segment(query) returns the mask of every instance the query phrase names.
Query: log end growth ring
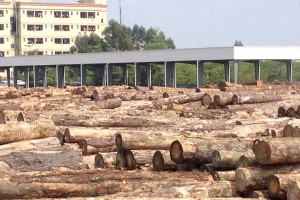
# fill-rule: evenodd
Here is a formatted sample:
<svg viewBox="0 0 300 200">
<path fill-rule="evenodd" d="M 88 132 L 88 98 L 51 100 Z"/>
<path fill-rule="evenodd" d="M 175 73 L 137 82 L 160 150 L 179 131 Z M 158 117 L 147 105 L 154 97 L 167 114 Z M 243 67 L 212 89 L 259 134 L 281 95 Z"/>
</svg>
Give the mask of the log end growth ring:
<svg viewBox="0 0 300 200">
<path fill-rule="evenodd" d="M 242 170 L 246 168 L 238 168 L 235 173 L 235 180 L 237 188 L 240 192 L 242 192 L 246 190 L 247 184 L 247 177 L 245 173 L 245 170 Z"/>
<path fill-rule="evenodd" d="M 95 155 L 95 159 L 94 164 L 95 168 L 104 168 L 104 159 L 102 155 L 98 153 Z"/>
<path fill-rule="evenodd" d="M 270 176 L 268 183 L 268 191 L 270 195 L 270 197 L 277 197 L 277 195 L 280 190 L 280 183 L 277 177 L 272 175 L 273 176 Z"/>
<path fill-rule="evenodd" d="M 232 103 L 233 105 L 238 104 L 239 104 L 239 97 L 237 95 L 233 95 L 232 98 Z"/>
<path fill-rule="evenodd" d="M 212 154 L 212 163 L 213 167 L 218 168 L 219 167 L 221 163 L 221 158 L 222 160 L 220 152 L 218 150 L 214 150 Z"/>
<path fill-rule="evenodd" d="M 153 156 L 152 163 L 154 172 L 155 171 L 162 171 L 164 166 L 164 160 L 163 156 L 160 151 L 156 151 Z"/>
<path fill-rule="evenodd" d="M 70 133 L 69 128 L 66 128 L 64 132 L 63 137 L 64 142 L 68 143 L 72 142 L 70 141 L 71 137 Z"/>
<path fill-rule="evenodd" d="M 58 130 L 57 134 L 56 134 L 58 139 L 60 143 L 60 145 L 64 145 L 64 138 L 63 134 L 59 131 Z"/>
<path fill-rule="evenodd" d="M 255 158 L 258 163 L 263 164 L 267 164 L 271 157 L 271 149 L 269 145 L 266 141 L 262 141 L 258 143 L 255 148 Z"/>
<path fill-rule="evenodd" d="M 87 155 L 87 142 L 84 138 L 82 141 L 81 139 L 78 143 L 79 147 L 82 151 L 82 155 Z"/>
<path fill-rule="evenodd" d="M 243 168 L 250 167 L 250 163 L 248 159 L 245 155 L 242 155 L 237 162 L 237 166 L 235 167 L 239 168 Z"/>
<path fill-rule="evenodd" d="M 175 162 L 176 163 L 182 163 L 183 159 L 184 161 L 183 148 L 181 144 L 178 140 L 174 140 L 176 141 L 173 141 L 170 147 L 170 154 L 171 160 Z"/>
</svg>

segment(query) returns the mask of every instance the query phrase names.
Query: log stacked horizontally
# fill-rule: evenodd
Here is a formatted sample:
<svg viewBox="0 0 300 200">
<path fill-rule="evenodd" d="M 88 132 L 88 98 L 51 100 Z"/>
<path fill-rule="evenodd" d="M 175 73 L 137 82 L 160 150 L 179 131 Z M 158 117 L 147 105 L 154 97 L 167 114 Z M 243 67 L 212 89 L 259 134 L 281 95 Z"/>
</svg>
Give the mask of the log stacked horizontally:
<svg viewBox="0 0 300 200">
<path fill-rule="evenodd" d="M 298 83 L 277 85 L 265 84 L 260 80 L 245 84 L 235 84 L 221 81 L 218 85 L 207 85 L 207 88 L 189 89 L 180 88 L 114 86 L 100 87 L 88 86 L 59 89 L 52 88 L 48 89 L 41 88 L 29 89 L 0 88 L 0 173 L 0 199 L 76 198 L 125 199 L 139 198 L 150 199 L 182 198 L 187 199 L 245 199 L 249 198 L 278 199 L 299 199 L 300 171 L 300 141 L 299 102 Z"/>
</svg>

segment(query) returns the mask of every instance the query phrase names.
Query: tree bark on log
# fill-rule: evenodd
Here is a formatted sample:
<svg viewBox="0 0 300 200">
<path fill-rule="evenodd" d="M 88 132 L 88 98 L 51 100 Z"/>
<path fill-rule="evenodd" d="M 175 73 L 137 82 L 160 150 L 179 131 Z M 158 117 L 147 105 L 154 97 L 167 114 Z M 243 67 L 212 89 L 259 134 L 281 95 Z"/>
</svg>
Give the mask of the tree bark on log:
<svg viewBox="0 0 300 200">
<path fill-rule="evenodd" d="M 247 104 L 264 103 L 270 102 L 281 101 L 282 100 L 281 96 L 280 96 L 276 94 L 252 94 L 248 95 L 245 94 L 241 95 L 233 95 L 232 100 L 232 104 Z"/>
<path fill-rule="evenodd" d="M 291 182 L 296 181 L 300 181 L 300 174 L 275 174 L 269 177 L 268 186 L 267 184 L 268 191 L 271 197 L 282 199 L 286 199 L 287 197 L 287 190 L 290 186 Z"/>
<path fill-rule="evenodd" d="M 270 164 L 291 163 L 295 163 L 300 162 L 300 138 L 298 139 L 297 137 L 293 138 L 285 137 L 287 138 L 273 138 L 267 141 L 260 141 L 254 148 L 255 157 L 257 162 L 261 164 Z"/>
<path fill-rule="evenodd" d="M 292 182 L 291 182 L 290 186 L 287 191 L 287 199 L 290 200 L 299 200 L 300 198 L 300 181 L 294 181 Z"/>
<path fill-rule="evenodd" d="M 237 167 L 237 163 L 241 156 L 249 154 L 248 152 L 252 151 L 250 149 L 246 152 L 227 151 L 223 150 L 214 150 L 212 154 L 212 164 L 214 168 L 220 168 L 229 170 L 232 169 L 236 169 Z"/>
<path fill-rule="evenodd" d="M 236 184 L 239 191 L 242 192 L 246 190 L 263 190 L 267 189 L 267 182 L 270 175 L 277 174 L 295 174 L 300 173 L 300 164 L 291 164 L 287 165 L 283 165 L 263 166 L 259 166 L 247 168 L 239 168 L 236 170 L 235 179 Z"/>
<path fill-rule="evenodd" d="M 235 181 L 235 172 L 234 170 L 232 171 L 214 171 L 214 174 L 213 172 L 212 176 L 215 181 L 231 181 L 231 182 Z"/>
<path fill-rule="evenodd" d="M 220 138 L 200 138 L 195 142 L 184 141 L 182 144 L 177 140 L 173 142 L 170 147 L 170 155 L 172 160 L 176 163 L 181 163 L 185 160 L 189 160 L 192 162 L 199 164 L 209 163 L 213 161 L 211 157 L 214 150 L 224 150 L 241 152 L 245 152 L 251 149 L 252 145 L 252 141 L 242 140 L 235 138 L 226 139 L 224 138 L 220 139 Z"/>
<path fill-rule="evenodd" d="M 32 123 L 21 122 L 10 124 L 4 124 L 0 125 L 0 144 L 5 144 L 19 141 L 36 139 L 50 137 L 55 137 L 56 135 L 56 128 L 53 122 L 48 120 L 38 120 Z"/>
</svg>

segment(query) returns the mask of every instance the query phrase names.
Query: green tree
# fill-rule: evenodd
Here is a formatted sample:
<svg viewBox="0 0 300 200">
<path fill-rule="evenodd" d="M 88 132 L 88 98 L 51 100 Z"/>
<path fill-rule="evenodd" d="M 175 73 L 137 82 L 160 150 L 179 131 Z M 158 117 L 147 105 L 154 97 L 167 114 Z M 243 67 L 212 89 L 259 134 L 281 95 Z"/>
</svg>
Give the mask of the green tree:
<svg viewBox="0 0 300 200">
<path fill-rule="evenodd" d="M 132 39 L 133 46 L 134 50 L 143 50 L 146 42 L 145 40 L 147 31 L 146 31 L 145 27 L 141 26 L 138 26 L 137 24 L 135 24 L 132 29 L 128 29 L 130 30 L 130 32 Z"/>
<path fill-rule="evenodd" d="M 70 48 L 70 52 L 73 53 L 88 53 L 101 52 L 106 50 L 106 44 L 102 38 L 101 37 L 94 33 L 89 34 L 91 35 L 87 35 L 86 33 L 82 36 L 80 35 L 75 38 L 75 42 L 74 43 L 75 45 Z"/>
<path fill-rule="evenodd" d="M 234 46 L 244 46 L 242 42 L 237 40 L 235 40 Z"/>
<path fill-rule="evenodd" d="M 130 31 L 131 33 L 130 28 L 129 28 L 124 25 L 120 25 L 119 23 L 114 20 L 110 20 L 109 22 L 109 26 L 105 28 L 104 32 L 103 30 L 104 38 L 109 52 L 110 51 L 120 51 L 133 50 L 133 46 Z"/>
</svg>

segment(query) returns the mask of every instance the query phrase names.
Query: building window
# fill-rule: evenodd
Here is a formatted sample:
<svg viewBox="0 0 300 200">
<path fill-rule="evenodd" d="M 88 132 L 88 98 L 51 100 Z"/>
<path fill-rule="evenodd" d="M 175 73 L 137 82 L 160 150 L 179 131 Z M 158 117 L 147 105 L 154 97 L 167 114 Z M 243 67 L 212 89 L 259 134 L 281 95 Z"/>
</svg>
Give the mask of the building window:
<svg viewBox="0 0 300 200">
<path fill-rule="evenodd" d="M 63 38 L 63 44 L 70 44 L 70 39 L 68 38 Z"/>
<path fill-rule="evenodd" d="M 63 25 L 63 31 L 70 31 L 70 26 L 68 25 Z"/>
<path fill-rule="evenodd" d="M 27 44 L 35 44 L 35 38 L 28 38 L 27 40 Z"/>
<path fill-rule="evenodd" d="M 82 24 L 81 29 L 81 31 L 87 31 L 87 26 L 83 26 Z"/>
<path fill-rule="evenodd" d="M 4 57 L 5 56 L 5 52 L 4 51 L 0 51 L 0 57 Z"/>
<path fill-rule="evenodd" d="M 27 25 L 27 30 L 30 31 L 34 31 L 34 25 Z M 25 25 L 24 24 L 24 26 L 25 26 Z"/>
<path fill-rule="evenodd" d="M 3 17 L 4 15 L 4 11 L 2 10 L 0 10 L 0 17 Z"/>
<path fill-rule="evenodd" d="M 62 18 L 69 18 L 69 12 L 64 11 L 63 13 L 62 11 Z"/>
<path fill-rule="evenodd" d="M 80 12 L 80 18 L 87 18 L 88 15 L 87 12 Z"/>
<path fill-rule="evenodd" d="M 44 11 L 45 15 L 47 14 L 47 11 Z"/>
<path fill-rule="evenodd" d="M 43 44 L 43 38 L 36 38 L 36 44 Z"/>
<path fill-rule="evenodd" d="M 4 44 L 4 38 L 0 38 L 0 44 Z"/>
<path fill-rule="evenodd" d="M 4 24 L 0 24 L 0 30 L 4 30 Z"/>
<path fill-rule="evenodd" d="M 62 52 L 60 51 L 55 51 L 55 55 L 62 54 Z"/>
<path fill-rule="evenodd" d="M 54 28 L 55 31 L 61 31 L 61 25 L 55 25 Z"/>
<path fill-rule="evenodd" d="M 105 20 L 101 19 L 101 23 L 104 23 L 104 21 Z"/>
<path fill-rule="evenodd" d="M 62 44 L 62 39 L 60 38 L 55 38 L 55 44 Z"/>
<path fill-rule="evenodd" d="M 38 31 L 42 31 L 43 29 L 43 25 L 35 25 L 35 30 Z"/>
<path fill-rule="evenodd" d="M 59 11 L 54 11 L 54 17 L 57 18 L 61 18 L 61 12 Z"/>
<path fill-rule="evenodd" d="M 42 11 L 35 11 L 35 17 L 41 17 L 39 18 L 43 17 L 43 15 Z"/>
<path fill-rule="evenodd" d="M 95 26 L 88 26 L 88 31 L 95 31 Z"/>
<path fill-rule="evenodd" d="M 64 51 L 61 53 L 66 54 L 70 54 L 70 52 L 68 51 Z"/>
<path fill-rule="evenodd" d="M 93 18 L 91 19 L 95 18 L 95 12 L 88 12 L 88 18 Z"/>
<path fill-rule="evenodd" d="M 27 11 L 27 17 L 34 17 L 34 11 Z"/>
<path fill-rule="evenodd" d="M 15 48 L 13 43 L 12 45 L 11 43 L 11 48 L 14 49 Z"/>
<path fill-rule="evenodd" d="M 43 51 L 38 51 L 37 50 L 36 55 L 43 55 Z"/>
</svg>

